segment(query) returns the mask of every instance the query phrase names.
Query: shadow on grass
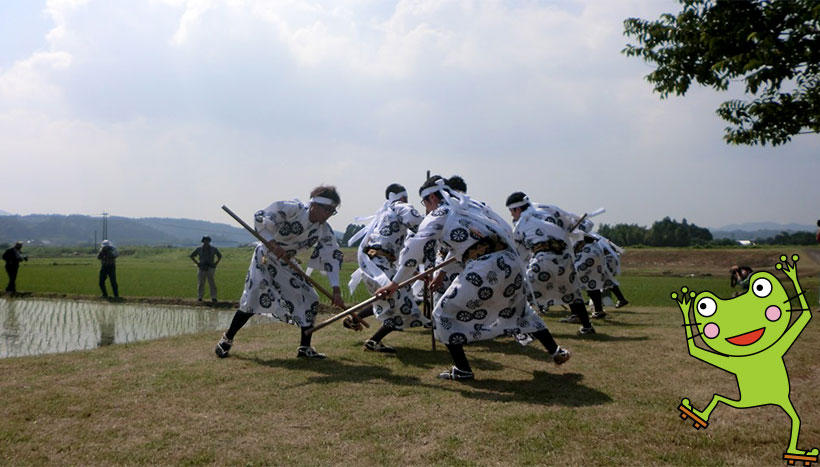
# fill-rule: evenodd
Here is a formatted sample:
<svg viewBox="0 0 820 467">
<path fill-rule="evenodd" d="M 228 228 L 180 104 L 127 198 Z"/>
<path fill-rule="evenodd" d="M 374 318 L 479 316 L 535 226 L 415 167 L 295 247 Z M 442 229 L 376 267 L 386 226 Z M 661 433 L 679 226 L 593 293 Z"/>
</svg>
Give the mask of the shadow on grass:
<svg viewBox="0 0 820 467">
<path fill-rule="evenodd" d="M 437 372 L 430 372 L 429 377 L 421 378 L 410 375 L 396 374 L 388 368 L 376 365 L 361 365 L 342 360 L 311 361 L 292 359 L 263 359 L 255 357 L 234 356 L 233 358 L 269 367 L 295 371 L 306 370 L 320 375 L 307 377 L 305 382 L 296 384 L 292 387 L 308 384 L 318 384 L 359 383 L 377 381 L 388 384 L 441 391 L 454 392 L 471 399 L 501 402 L 520 402 L 543 405 L 588 406 L 607 403 L 612 400 L 607 394 L 580 384 L 583 376 L 577 373 L 553 374 L 543 371 L 533 371 L 532 379 L 520 380 L 485 379 L 481 377 L 486 371 L 505 370 L 505 366 L 485 359 L 473 358 L 471 362 L 478 373 L 478 379 L 466 382 L 441 381 L 436 378 Z M 449 358 L 446 353 L 439 352 L 433 353 L 417 350 L 419 357 L 427 355 L 428 362 L 441 365 L 443 359 L 447 362 L 442 366 L 442 370 L 449 365 Z M 408 359 L 413 350 L 407 348 Z M 527 370 L 518 370 L 527 375 Z"/>
<path fill-rule="evenodd" d="M 576 373 L 553 374 L 543 371 L 534 371 L 532 380 L 527 381 L 519 380 L 478 379 L 464 384 L 465 388 L 460 390 L 463 396 L 468 398 L 498 402 L 520 402 L 543 405 L 559 405 L 575 407 L 583 406 L 600 405 L 611 402 L 612 398 L 607 394 L 581 384 L 584 375 Z"/>
<path fill-rule="evenodd" d="M 607 333 L 599 327 L 596 328 L 597 334 L 591 335 L 580 336 L 576 333 L 553 333 L 555 340 L 564 339 L 580 340 L 598 342 L 617 342 L 640 341 L 645 341 L 649 340 L 649 336 L 635 336 L 631 337 L 623 336 L 615 336 L 607 334 Z"/>
</svg>

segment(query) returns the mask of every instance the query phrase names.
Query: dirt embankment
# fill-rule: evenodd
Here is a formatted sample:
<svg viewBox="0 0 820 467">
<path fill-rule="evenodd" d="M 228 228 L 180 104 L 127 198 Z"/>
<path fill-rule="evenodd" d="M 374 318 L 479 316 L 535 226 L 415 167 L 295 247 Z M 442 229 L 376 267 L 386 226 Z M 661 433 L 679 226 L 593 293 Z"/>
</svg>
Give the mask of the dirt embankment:
<svg viewBox="0 0 820 467">
<path fill-rule="evenodd" d="M 798 268 L 801 274 L 817 274 L 820 270 L 820 247 L 803 247 L 785 246 L 780 248 L 716 249 L 665 249 L 661 248 L 641 249 L 628 249 L 622 260 L 622 269 L 625 274 L 700 275 L 728 276 L 729 268 L 734 265 L 748 266 L 755 270 L 774 270 L 775 265 L 782 254 L 790 255 L 796 252 L 800 257 Z"/>
</svg>

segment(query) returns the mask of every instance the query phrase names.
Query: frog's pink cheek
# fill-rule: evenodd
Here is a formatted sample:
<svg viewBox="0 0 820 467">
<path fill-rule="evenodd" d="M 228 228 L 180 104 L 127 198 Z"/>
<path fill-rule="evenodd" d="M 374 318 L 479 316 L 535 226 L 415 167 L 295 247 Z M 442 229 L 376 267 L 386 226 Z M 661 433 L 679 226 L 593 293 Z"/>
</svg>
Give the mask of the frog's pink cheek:
<svg viewBox="0 0 820 467">
<path fill-rule="evenodd" d="M 773 322 L 779 320 L 782 314 L 778 306 L 771 305 L 765 310 L 765 315 L 768 320 Z"/>
<path fill-rule="evenodd" d="M 713 323 L 710 323 L 703 327 L 703 333 L 705 337 L 712 339 L 716 338 L 719 334 L 719 328 L 717 324 Z"/>
</svg>

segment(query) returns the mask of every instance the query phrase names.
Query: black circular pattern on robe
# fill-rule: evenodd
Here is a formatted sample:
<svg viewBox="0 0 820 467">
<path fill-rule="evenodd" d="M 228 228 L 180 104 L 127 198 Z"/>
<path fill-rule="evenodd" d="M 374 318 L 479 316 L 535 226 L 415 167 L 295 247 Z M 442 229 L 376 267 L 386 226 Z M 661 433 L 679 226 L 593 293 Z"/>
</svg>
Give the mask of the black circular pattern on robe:
<svg viewBox="0 0 820 467">
<path fill-rule="evenodd" d="M 558 225 L 559 225 L 557 220 L 553 217 L 552 216 L 548 216 L 545 220 L 548 222 Z"/>
<path fill-rule="evenodd" d="M 449 318 L 445 317 L 441 317 L 440 319 L 439 317 L 439 325 L 442 329 L 447 330 L 451 329 L 453 324 L 451 320 Z"/>
<path fill-rule="evenodd" d="M 310 258 L 313 259 L 319 258 L 321 246 L 319 244 L 313 251 Z"/>
<path fill-rule="evenodd" d="M 443 207 L 440 207 L 431 212 L 432 217 L 440 217 L 445 215 L 449 213 L 448 212 L 447 208 Z"/>
<path fill-rule="evenodd" d="M 604 283 L 604 288 L 611 288 L 614 284 L 612 280 L 608 279 L 606 279 Z"/>
<path fill-rule="evenodd" d="M 293 303 L 287 300 L 282 300 L 282 307 L 289 313 L 293 313 L 294 309 L 295 308 Z"/>
<path fill-rule="evenodd" d="M 466 229 L 461 228 L 457 228 L 450 232 L 450 240 L 457 242 L 465 242 L 468 237 L 468 233 Z"/>
<path fill-rule="evenodd" d="M 291 277 L 289 282 L 292 288 L 297 289 L 301 288 L 301 282 L 295 277 Z"/>
<path fill-rule="evenodd" d="M 457 296 L 458 292 L 458 288 L 454 287 L 453 286 L 451 293 L 446 296 L 447 299 L 453 299 Z"/>
<path fill-rule="evenodd" d="M 418 211 L 413 207 L 411 207 L 410 212 L 411 216 L 416 217 L 416 218 L 421 217 Z"/>
<path fill-rule="evenodd" d="M 267 270 L 271 277 L 271 278 L 275 278 L 278 272 L 277 268 L 272 264 L 268 264 L 266 267 Z"/>
<path fill-rule="evenodd" d="M 588 267 L 586 264 L 582 263 L 576 268 L 580 271 L 585 271 L 589 268 Z"/>
<path fill-rule="evenodd" d="M 464 322 L 468 322 L 472 320 L 473 319 L 473 315 L 469 311 L 463 310 L 461 311 L 460 311 L 456 314 L 456 318 L 460 321 Z"/>
<path fill-rule="evenodd" d="M 455 333 L 451 334 L 448 341 L 450 345 L 458 345 L 463 344 L 467 342 L 467 340 L 466 336 L 462 333 Z"/>
<path fill-rule="evenodd" d="M 411 258 L 405 262 L 404 266 L 407 267 L 413 268 L 417 266 L 418 264 L 417 260 Z"/>
<path fill-rule="evenodd" d="M 330 272 L 333 271 L 333 265 L 329 263 L 324 263 L 324 269 L 326 272 Z"/>
<path fill-rule="evenodd" d="M 580 281 L 581 282 L 585 284 L 589 281 L 589 277 L 587 276 L 581 276 Z"/>
<path fill-rule="evenodd" d="M 562 266 L 560 266 L 558 270 L 558 274 L 559 276 L 563 275 L 566 271 L 566 268 Z"/>
<path fill-rule="evenodd" d="M 531 268 L 530 268 L 533 273 L 539 273 L 541 270 L 540 266 L 536 263 L 537 264 L 533 264 Z"/>
<path fill-rule="evenodd" d="M 574 271 L 570 273 L 569 277 L 569 281 L 570 283 L 575 282 L 576 276 L 578 275 Z"/>
<path fill-rule="evenodd" d="M 487 310 L 483 309 L 480 309 L 473 312 L 473 318 L 477 320 L 482 320 L 486 318 L 488 313 L 487 314 Z"/>
<path fill-rule="evenodd" d="M 389 225 L 390 230 L 395 233 L 400 231 L 400 223 L 396 221 L 392 221 Z"/>
<path fill-rule="evenodd" d="M 412 302 L 409 297 L 404 297 L 403 303 L 400 308 L 400 312 L 403 314 L 410 314 L 412 310 Z"/>
<path fill-rule="evenodd" d="M 538 280 L 542 282 L 546 282 L 550 280 L 551 277 L 549 273 L 545 271 L 538 273 L 537 278 L 538 276 Z"/>
<path fill-rule="evenodd" d="M 381 227 L 379 231 L 380 235 L 387 237 L 391 235 L 393 233 L 392 232 L 389 225 L 387 225 L 382 227 Z"/>
<path fill-rule="evenodd" d="M 423 249 L 424 253 L 425 260 L 431 262 L 435 261 L 436 253 L 435 249 L 436 245 L 436 240 L 428 240 L 424 245 Z"/>
<path fill-rule="evenodd" d="M 474 300 L 470 300 L 466 303 L 466 307 L 471 310 L 480 307 L 482 303 L 481 300 L 473 299 Z"/>
<path fill-rule="evenodd" d="M 261 211 L 257 211 L 254 215 L 254 219 L 256 223 L 262 223 L 264 220 L 264 211 L 260 210 Z"/>
<path fill-rule="evenodd" d="M 292 233 L 296 235 L 300 235 L 304 231 L 303 227 L 301 223 L 297 221 L 294 222 L 290 224 L 290 229 Z"/>
<path fill-rule="evenodd" d="M 590 289 L 596 289 L 597 282 L 594 280 L 590 280 L 587 285 Z"/>
<path fill-rule="evenodd" d="M 391 326 L 392 327 L 397 329 L 402 327 L 404 323 L 404 320 L 399 316 L 394 316 L 392 320 L 393 322 Z"/>
<path fill-rule="evenodd" d="M 567 294 L 562 296 L 562 301 L 566 304 L 572 303 L 574 299 L 575 295 L 573 294 Z"/>
<path fill-rule="evenodd" d="M 587 258 L 583 263 L 589 267 L 593 266 L 595 262 L 594 259 L 590 258 Z"/>
<path fill-rule="evenodd" d="M 603 270 L 602 265 L 601 267 L 600 265 L 596 267 L 596 271 L 600 274 L 604 273 L 603 272 Z"/>
<path fill-rule="evenodd" d="M 489 287 L 481 287 L 478 291 L 478 297 L 482 300 L 489 300 L 493 295 L 493 289 Z"/>
<path fill-rule="evenodd" d="M 503 295 L 506 298 L 512 297 L 516 292 L 517 289 L 512 283 L 505 288 Z"/>
<path fill-rule="evenodd" d="M 487 274 L 487 278 L 488 282 L 492 285 L 498 283 L 498 276 L 496 272 L 494 271 L 489 271 Z"/>
<path fill-rule="evenodd" d="M 513 282 L 517 289 L 521 287 L 523 283 L 523 279 L 522 274 L 520 274 L 520 273 L 516 275 Z"/>
<path fill-rule="evenodd" d="M 472 229 L 470 229 L 469 234 L 470 237 L 475 240 L 480 240 L 482 237 L 480 233 Z"/>
<path fill-rule="evenodd" d="M 282 236 L 287 236 L 291 234 L 291 226 L 289 223 L 285 222 L 285 223 L 281 225 L 279 230 L 278 233 Z"/>
<path fill-rule="evenodd" d="M 260 295 L 259 300 L 259 304 L 264 308 L 270 308 L 272 304 L 272 300 L 270 295 L 266 293 L 264 293 Z"/>
<path fill-rule="evenodd" d="M 469 272 L 471 273 L 466 274 L 465 279 L 466 280 L 473 285 L 477 287 L 479 287 L 483 285 L 483 280 L 480 276 L 480 275 L 474 272 Z"/>
<path fill-rule="evenodd" d="M 344 256 L 342 251 L 337 249 L 336 251 L 335 249 L 332 255 L 333 258 L 341 263 L 343 260 L 343 258 Z"/>
<path fill-rule="evenodd" d="M 512 317 L 515 313 L 515 309 L 508 307 L 505 308 L 499 311 L 499 315 L 501 318 L 508 319 Z"/>
</svg>

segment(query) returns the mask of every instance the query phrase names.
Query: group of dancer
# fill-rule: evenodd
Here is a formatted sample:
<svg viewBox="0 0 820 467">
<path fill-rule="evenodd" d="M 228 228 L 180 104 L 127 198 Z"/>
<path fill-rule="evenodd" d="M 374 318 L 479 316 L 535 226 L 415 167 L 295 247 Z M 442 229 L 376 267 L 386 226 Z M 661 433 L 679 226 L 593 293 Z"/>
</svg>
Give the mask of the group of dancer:
<svg viewBox="0 0 820 467">
<path fill-rule="evenodd" d="M 591 231 L 592 221 L 552 206 L 531 202 L 523 192 L 512 193 L 505 203 L 514 222 L 513 226 L 482 202 L 468 196 L 463 178 L 432 176 L 418 190 L 427 215 L 421 215 L 408 201 L 407 189 L 396 183 L 387 186 L 384 203 L 363 229 L 351 238 L 350 244 L 361 240 L 357 253 L 359 267 L 352 275 L 348 285 L 352 291 L 361 283 L 376 297 L 371 307 L 344 320 L 345 327 L 361 329 L 362 320 L 374 315 L 382 324 L 364 344 L 364 350 L 395 354 L 396 349 L 381 342 L 391 331 L 432 326 L 435 339 L 445 345 L 454 361 L 452 367 L 438 374 L 442 379 L 471 380 L 475 377 L 464 350 L 464 344 L 508 335 L 523 344 L 538 339 L 555 363 L 561 365 L 571 357 L 570 351 L 558 345 L 538 313 L 560 304 L 569 308 L 570 314 L 564 321 L 581 323 L 578 333 L 583 336 L 597 333 L 589 318 L 603 318 L 602 290 L 611 290 L 618 300 L 616 308 L 627 304 L 615 278 L 619 269 L 620 248 Z M 310 193 L 310 202 L 278 201 L 255 214 L 255 229 L 266 240 L 255 247 L 238 311 L 214 350 L 221 359 L 229 356 L 234 337 L 254 314 L 264 314 L 301 328 L 301 340 L 296 357 L 312 359 L 326 358 L 311 346 L 312 329 L 318 309 L 318 295 L 290 259 L 301 249 L 312 249 L 307 271 L 315 269 L 326 274 L 333 290 L 331 303 L 343 308 L 338 278 L 343 256 L 333 231 L 327 222 L 341 202 L 335 186 L 319 186 Z M 429 271 L 422 281 L 433 293 L 433 309 L 426 317 L 419 307 L 420 298 L 410 285 L 398 285 L 420 272 Z M 581 293 L 587 291 L 595 310 L 590 316 Z"/>
</svg>

